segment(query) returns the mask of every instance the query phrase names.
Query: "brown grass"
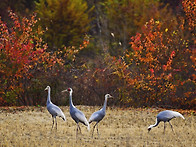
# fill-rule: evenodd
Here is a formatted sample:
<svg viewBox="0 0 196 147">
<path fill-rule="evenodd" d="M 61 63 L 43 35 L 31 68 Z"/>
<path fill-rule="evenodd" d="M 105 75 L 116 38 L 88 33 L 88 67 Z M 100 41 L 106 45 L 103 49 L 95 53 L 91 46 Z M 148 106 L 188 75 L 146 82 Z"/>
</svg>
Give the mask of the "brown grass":
<svg viewBox="0 0 196 147">
<path fill-rule="evenodd" d="M 68 122 L 64 122 L 61 118 L 57 118 L 58 126 L 57 132 L 54 128 L 51 132 L 52 119 L 50 115 L 47 111 L 45 107 L 38 108 L 32 107 L 28 107 L 28 109 L 16 110 L 7 111 L 0 109 L 0 146 L 59 146 L 57 147 L 63 146 L 89 146 L 128 146 L 135 147 L 146 146 L 150 147 L 153 146 L 157 147 L 164 146 L 174 146 L 179 147 L 183 146 L 192 147 L 196 145 L 196 116 L 192 115 L 184 114 L 185 120 L 178 118 L 172 120 L 171 123 L 174 128 L 175 133 L 174 135 L 168 123 L 166 125 L 166 132 L 164 136 L 163 131 L 163 122 L 160 123 L 158 127 L 152 129 L 150 133 L 148 133 L 147 128 L 150 124 L 154 124 L 156 115 L 161 110 L 149 109 L 132 109 L 122 110 L 118 108 L 112 108 L 108 107 L 107 112 L 105 118 L 101 121 L 99 125 L 100 136 L 98 139 L 96 130 L 94 133 L 94 138 L 91 138 L 91 132 L 87 131 L 86 126 L 79 124 L 82 130 L 82 134 L 80 134 L 76 141 L 76 124 L 71 118 L 69 114 L 69 107 L 61 107 L 65 114 Z M 88 119 L 93 112 L 99 109 L 99 107 L 78 106 L 86 115 Z M 91 131 L 93 127 L 94 123 L 91 126 Z"/>
</svg>

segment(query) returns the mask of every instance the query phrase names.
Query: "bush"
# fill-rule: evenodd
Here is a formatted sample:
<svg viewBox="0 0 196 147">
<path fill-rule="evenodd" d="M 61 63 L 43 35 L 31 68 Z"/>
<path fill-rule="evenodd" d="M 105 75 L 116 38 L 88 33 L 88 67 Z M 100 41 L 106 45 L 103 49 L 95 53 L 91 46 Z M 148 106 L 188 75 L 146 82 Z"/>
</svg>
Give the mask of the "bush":
<svg viewBox="0 0 196 147">
<path fill-rule="evenodd" d="M 62 65 L 61 60 L 56 58 L 55 54 L 46 53 L 47 45 L 43 43 L 41 36 L 43 32 L 39 26 L 36 26 L 37 20 L 35 15 L 31 15 L 30 19 L 24 18 L 20 19 L 16 14 L 11 11 L 10 10 L 9 15 L 12 21 L 12 26 L 8 27 L 4 22 L 0 20 L 0 31 L 1 29 L 0 36 L 0 65 L 1 63 L 0 72 L 1 77 L 0 84 L 0 98 L 2 102 L 1 105 L 13 105 L 21 103 L 21 104 L 28 105 L 39 103 L 39 97 L 33 95 L 28 92 L 31 92 L 32 84 L 36 83 L 37 85 L 39 82 L 39 88 L 43 88 L 44 78 L 46 78 L 47 73 L 57 75 L 55 65 Z M 39 76 L 42 75 L 41 79 L 38 79 Z"/>
<path fill-rule="evenodd" d="M 168 107 L 187 108 L 191 108 L 195 109 L 196 102 L 194 97 L 195 93 L 195 88 L 196 84 L 194 71 L 195 71 L 194 49 L 193 43 L 196 40 L 191 37 L 195 35 L 192 29 L 194 26 L 189 22 L 195 21 L 193 15 L 195 16 L 195 13 L 191 13 L 190 17 L 194 20 L 190 20 L 186 17 L 187 15 L 186 6 L 185 10 L 185 14 L 186 14 L 184 18 L 180 17 L 179 24 L 177 28 L 169 27 L 165 26 L 163 22 L 156 20 L 152 19 L 144 25 L 141 32 L 132 37 L 130 44 L 132 49 L 128 49 L 124 56 L 119 60 L 114 61 L 112 68 L 116 71 L 115 74 L 121 79 L 125 81 L 125 87 L 120 87 L 119 91 L 123 91 L 124 95 L 120 98 L 125 102 L 129 101 L 131 105 L 136 106 L 161 106 Z M 192 6 L 192 3 L 187 3 L 190 5 Z"/>
</svg>

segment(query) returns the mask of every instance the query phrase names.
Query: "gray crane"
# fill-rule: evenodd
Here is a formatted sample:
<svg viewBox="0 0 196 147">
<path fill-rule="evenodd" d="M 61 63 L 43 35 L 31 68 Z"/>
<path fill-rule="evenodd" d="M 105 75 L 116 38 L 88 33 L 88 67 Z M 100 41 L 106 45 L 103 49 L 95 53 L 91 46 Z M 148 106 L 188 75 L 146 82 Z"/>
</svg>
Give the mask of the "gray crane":
<svg viewBox="0 0 196 147">
<path fill-rule="evenodd" d="M 177 117 L 181 117 L 181 118 L 185 119 L 182 114 L 179 113 L 179 112 L 168 110 L 166 110 L 161 112 L 157 115 L 156 120 L 156 121 L 154 125 L 150 125 L 148 128 L 148 132 L 149 131 L 154 127 L 158 126 L 158 125 L 162 120 L 164 123 L 164 134 L 165 132 L 165 122 L 169 122 L 170 125 L 173 132 L 174 132 L 173 129 L 172 124 L 171 126 L 170 120 Z"/>
<path fill-rule="evenodd" d="M 48 86 L 44 89 L 47 90 L 48 90 L 47 104 L 46 102 L 47 105 L 47 109 L 52 116 L 53 120 L 52 130 L 54 125 L 54 120 L 55 118 L 56 126 L 56 130 L 57 128 L 57 123 L 56 116 L 57 116 L 61 117 L 65 122 L 66 120 L 65 115 L 64 114 L 60 108 L 52 103 L 51 101 L 50 94 L 51 90 L 50 86 Z"/>
<path fill-rule="evenodd" d="M 96 121 L 96 123 L 93 128 L 92 135 L 93 138 L 93 133 L 96 126 L 97 126 L 97 133 L 99 137 L 98 126 L 98 124 L 104 117 L 106 113 L 106 109 L 107 101 L 108 98 L 112 98 L 113 97 L 109 94 L 107 94 L 105 95 L 105 99 L 104 103 L 103 108 L 98 111 L 94 112 L 91 116 L 89 120 L 89 124 L 94 121 L 95 123 Z"/>
<path fill-rule="evenodd" d="M 72 118 L 77 124 L 76 137 L 77 137 L 78 131 L 79 129 L 81 134 L 81 129 L 79 125 L 79 121 L 80 122 L 86 126 L 87 126 L 87 129 L 90 130 L 90 126 L 84 114 L 73 105 L 72 99 L 72 95 L 73 91 L 72 88 L 68 88 L 68 89 L 61 91 L 64 92 L 69 92 L 69 96 L 70 96 L 69 100 L 70 106 L 70 114 Z"/>
</svg>

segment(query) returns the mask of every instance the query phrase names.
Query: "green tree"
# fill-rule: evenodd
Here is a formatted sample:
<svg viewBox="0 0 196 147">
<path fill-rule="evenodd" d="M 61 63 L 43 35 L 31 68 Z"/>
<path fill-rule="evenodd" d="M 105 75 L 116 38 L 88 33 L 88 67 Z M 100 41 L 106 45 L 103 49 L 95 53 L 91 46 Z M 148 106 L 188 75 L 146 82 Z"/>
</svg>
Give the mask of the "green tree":
<svg viewBox="0 0 196 147">
<path fill-rule="evenodd" d="M 40 23 L 45 30 L 46 27 L 46 32 L 44 37 L 49 46 L 52 50 L 56 50 L 57 48 L 61 48 L 65 46 L 77 45 L 75 46 L 77 46 L 83 42 L 83 37 L 87 31 L 88 33 L 90 20 L 88 15 L 89 11 L 88 6 L 86 2 L 82 0 L 40 0 L 40 1 L 36 3 L 36 10 L 40 19 Z"/>
</svg>

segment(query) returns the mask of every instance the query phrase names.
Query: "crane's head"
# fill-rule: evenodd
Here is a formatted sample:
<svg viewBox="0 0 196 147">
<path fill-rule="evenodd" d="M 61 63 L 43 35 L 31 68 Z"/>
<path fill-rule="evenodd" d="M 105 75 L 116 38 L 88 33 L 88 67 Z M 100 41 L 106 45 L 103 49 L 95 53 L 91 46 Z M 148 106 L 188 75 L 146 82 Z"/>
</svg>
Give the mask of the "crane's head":
<svg viewBox="0 0 196 147">
<path fill-rule="evenodd" d="M 110 94 L 106 94 L 105 97 L 106 98 L 113 98 Z"/>
<path fill-rule="evenodd" d="M 47 90 L 51 89 L 50 88 L 50 86 L 48 86 L 44 89 Z"/>
<path fill-rule="evenodd" d="M 64 92 L 69 92 L 69 93 L 73 92 L 72 88 L 68 88 L 68 89 L 61 91 Z"/>
<path fill-rule="evenodd" d="M 148 132 L 150 132 L 151 128 L 152 130 L 153 125 L 150 125 L 148 128 Z"/>
</svg>

